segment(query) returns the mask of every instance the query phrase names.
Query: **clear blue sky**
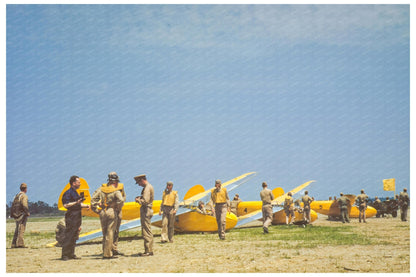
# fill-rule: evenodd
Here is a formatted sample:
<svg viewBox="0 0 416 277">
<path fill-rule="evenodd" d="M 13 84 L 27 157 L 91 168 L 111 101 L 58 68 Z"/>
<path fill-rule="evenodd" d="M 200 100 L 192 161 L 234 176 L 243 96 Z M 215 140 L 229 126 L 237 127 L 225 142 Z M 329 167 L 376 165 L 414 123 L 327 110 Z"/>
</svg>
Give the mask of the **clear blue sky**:
<svg viewBox="0 0 416 277">
<path fill-rule="evenodd" d="M 267 181 L 270 188 L 281 187 L 286 191 L 309 180 L 317 180 L 308 190 L 314 198 L 325 199 L 341 192 L 358 194 L 362 188 L 371 196 L 393 196 L 392 192 L 383 192 L 382 179 L 396 178 L 396 193 L 410 186 L 410 45 L 410 5 L 95 5 L 8 5 L 6 9 L 7 22 L 6 147 L 7 203 L 12 200 L 22 182 L 29 185 L 29 200 L 56 203 L 59 195 L 71 175 L 79 175 L 88 181 L 92 191 L 105 182 L 110 171 L 116 171 L 125 185 L 128 202 L 141 193 L 132 177 L 145 172 L 155 188 L 155 198 L 160 200 L 166 181 L 174 181 L 174 188 L 183 196 L 192 185 L 201 184 L 206 188 L 213 187 L 215 179 L 227 180 L 250 171 L 258 172 L 257 176 L 245 185 L 230 193 L 231 198 L 237 191 L 244 200 L 258 200 L 262 181 Z"/>
</svg>

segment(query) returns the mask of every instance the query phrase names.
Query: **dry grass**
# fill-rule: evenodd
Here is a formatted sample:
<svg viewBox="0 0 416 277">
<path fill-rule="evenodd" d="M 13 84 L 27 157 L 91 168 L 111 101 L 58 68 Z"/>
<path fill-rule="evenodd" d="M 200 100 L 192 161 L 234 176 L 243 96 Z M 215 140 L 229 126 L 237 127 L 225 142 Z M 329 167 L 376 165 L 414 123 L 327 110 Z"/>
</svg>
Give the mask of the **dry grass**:
<svg viewBox="0 0 416 277">
<path fill-rule="evenodd" d="M 142 258 L 136 254 L 143 251 L 143 241 L 139 230 L 124 232 L 118 248 L 126 255 L 111 261 L 101 260 L 102 246 L 99 239 L 76 248 L 76 254 L 83 258 L 80 260 L 60 261 L 61 248 L 48 248 L 44 246 L 54 238 L 54 228 L 60 218 L 29 222 L 27 228 L 26 243 L 29 249 L 6 249 L 6 269 L 8 273 L 28 273 L 61 272 L 92 273 L 105 272 L 112 273 L 137 272 L 158 273 L 162 272 L 179 273 L 195 272 L 200 273 L 286 273 L 335 272 L 410 273 L 410 226 L 408 222 L 402 222 L 397 218 L 369 218 L 367 224 L 359 224 L 356 219 L 350 224 L 328 221 L 325 216 L 321 216 L 314 224 L 304 229 L 296 226 L 271 226 L 269 235 L 262 235 L 262 228 L 249 228 L 235 229 L 227 232 L 225 241 L 221 241 L 215 233 L 175 235 L 175 243 L 160 244 L 160 229 L 154 228 L 155 239 L 154 248 L 155 256 Z M 83 218 L 83 232 L 94 229 L 100 224 L 97 219 Z M 7 222 L 6 244 L 9 248 L 14 228 L 14 222 Z"/>
</svg>

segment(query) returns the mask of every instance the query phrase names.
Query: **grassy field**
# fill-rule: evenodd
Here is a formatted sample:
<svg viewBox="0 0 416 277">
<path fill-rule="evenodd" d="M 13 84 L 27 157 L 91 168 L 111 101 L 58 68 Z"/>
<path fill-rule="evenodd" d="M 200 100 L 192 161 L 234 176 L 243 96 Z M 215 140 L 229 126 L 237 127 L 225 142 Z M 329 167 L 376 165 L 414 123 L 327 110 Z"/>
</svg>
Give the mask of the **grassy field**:
<svg viewBox="0 0 416 277">
<path fill-rule="evenodd" d="M 176 234 L 174 244 L 160 244 L 160 228 L 154 228 L 154 247 L 155 257 L 139 258 L 138 253 L 143 251 L 143 242 L 139 228 L 122 232 L 118 249 L 126 255 L 110 262 L 101 260 L 101 239 L 86 243 L 76 248 L 76 253 L 83 260 L 64 262 L 59 261 L 61 248 L 48 248 L 44 245 L 53 241 L 55 236 L 54 229 L 60 218 L 30 218 L 25 238 L 28 249 L 7 249 L 7 272 L 144 272 L 185 272 L 209 273 L 250 272 L 291 272 L 295 273 L 316 272 L 410 272 L 410 226 L 408 222 L 402 222 L 397 218 L 370 218 L 367 224 L 359 224 L 357 220 L 348 225 L 328 220 L 323 216 L 314 223 L 304 228 L 296 226 L 271 226 L 269 235 L 264 235 L 261 228 L 257 227 L 234 229 L 226 233 L 226 241 L 220 241 L 216 233 Z M 83 218 L 82 233 L 99 227 L 99 219 Z M 7 222 L 6 239 L 7 247 L 10 247 L 14 228 L 14 222 Z M 23 257 L 31 262 L 23 267 L 14 266 L 14 261 Z"/>
</svg>

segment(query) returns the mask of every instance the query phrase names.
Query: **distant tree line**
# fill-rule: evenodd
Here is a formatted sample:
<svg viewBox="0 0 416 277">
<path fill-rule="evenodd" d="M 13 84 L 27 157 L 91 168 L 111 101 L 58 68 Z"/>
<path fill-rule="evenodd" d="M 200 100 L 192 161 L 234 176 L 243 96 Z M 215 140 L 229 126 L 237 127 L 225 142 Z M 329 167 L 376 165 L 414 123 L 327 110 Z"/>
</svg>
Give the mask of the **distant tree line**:
<svg viewBox="0 0 416 277">
<path fill-rule="evenodd" d="M 42 201 L 32 202 L 28 201 L 29 211 L 31 216 L 53 216 L 64 215 L 65 212 L 59 210 L 56 202 L 53 206 L 50 206 L 46 203 Z M 9 202 L 9 204 L 6 204 L 6 216 L 9 217 L 10 215 L 10 211 L 12 203 L 13 202 Z"/>
</svg>

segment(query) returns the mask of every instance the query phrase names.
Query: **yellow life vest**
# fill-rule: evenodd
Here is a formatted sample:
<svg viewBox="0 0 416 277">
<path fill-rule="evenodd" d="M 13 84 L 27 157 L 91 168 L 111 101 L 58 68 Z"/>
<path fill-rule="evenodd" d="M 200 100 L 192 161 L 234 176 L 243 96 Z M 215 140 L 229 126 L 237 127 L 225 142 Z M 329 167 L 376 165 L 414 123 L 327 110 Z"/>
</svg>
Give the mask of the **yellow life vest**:
<svg viewBox="0 0 416 277">
<path fill-rule="evenodd" d="M 170 193 L 166 193 L 166 191 L 163 191 L 163 205 L 166 206 L 174 206 L 175 204 L 177 193 L 177 191 L 171 191 Z"/>
<path fill-rule="evenodd" d="M 218 193 L 216 189 L 213 189 L 212 193 L 214 197 L 214 203 L 226 203 L 227 201 L 227 192 L 226 188 L 221 188 L 221 189 Z"/>
<path fill-rule="evenodd" d="M 105 194 L 104 204 L 104 208 L 106 211 L 108 207 L 107 198 L 108 194 L 116 191 L 120 189 L 115 187 L 106 183 L 107 184 L 103 184 L 101 188 L 100 188 L 103 193 Z"/>
</svg>

